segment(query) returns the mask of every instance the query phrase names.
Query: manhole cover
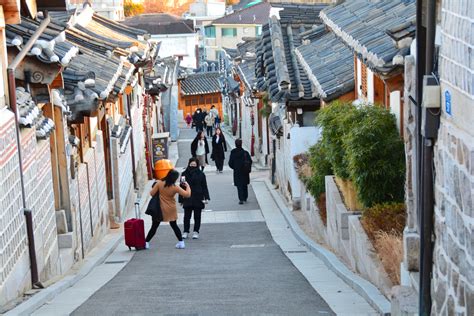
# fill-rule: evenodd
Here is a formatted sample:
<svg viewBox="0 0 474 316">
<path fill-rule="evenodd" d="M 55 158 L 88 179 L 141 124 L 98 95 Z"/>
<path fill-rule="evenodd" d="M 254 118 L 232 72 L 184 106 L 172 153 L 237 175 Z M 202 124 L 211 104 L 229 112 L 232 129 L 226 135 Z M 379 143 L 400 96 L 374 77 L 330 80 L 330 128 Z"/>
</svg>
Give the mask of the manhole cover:
<svg viewBox="0 0 474 316">
<path fill-rule="evenodd" d="M 266 245 L 264 244 L 239 244 L 241 245 L 237 244 L 239 245 L 232 245 L 229 247 L 234 248 L 258 248 L 263 247 Z"/>
</svg>

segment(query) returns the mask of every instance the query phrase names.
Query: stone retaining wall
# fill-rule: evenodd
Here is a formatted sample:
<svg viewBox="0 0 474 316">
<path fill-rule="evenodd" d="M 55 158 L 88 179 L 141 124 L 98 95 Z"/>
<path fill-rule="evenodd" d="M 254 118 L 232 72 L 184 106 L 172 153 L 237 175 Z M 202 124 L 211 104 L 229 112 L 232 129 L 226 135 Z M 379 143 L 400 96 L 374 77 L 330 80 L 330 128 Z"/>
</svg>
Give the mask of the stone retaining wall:
<svg viewBox="0 0 474 316">
<path fill-rule="evenodd" d="M 351 269 L 357 272 L 363 277 L 379 288 L 385 296 L 389 297 L 391 292 L 392 284 L 379 259 L 372 244 L 360 223 L 360 213 L 348 211 L 343 202 L 335 182 L 333 176 L 326 176 L 326 196 L 327 218 L 327 238 L 330 248 L 340 256 Z"/>
</svg>

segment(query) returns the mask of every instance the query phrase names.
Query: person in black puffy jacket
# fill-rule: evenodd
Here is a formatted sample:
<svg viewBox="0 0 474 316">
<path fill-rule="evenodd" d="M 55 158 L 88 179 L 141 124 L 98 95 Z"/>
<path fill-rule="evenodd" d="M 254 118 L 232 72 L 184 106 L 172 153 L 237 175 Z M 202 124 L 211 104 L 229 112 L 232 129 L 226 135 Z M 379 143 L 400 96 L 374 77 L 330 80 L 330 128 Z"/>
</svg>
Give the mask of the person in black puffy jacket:
<svg viewBox="0 0 474 316">
<path fill-rule="evenodd" d="M 189 185 L 191 189 L 191 197 L 187 198 L 179 197 L 179 201 L 182 205 L 184 209 L 184 228 L 183 239 L 187 239 L 190 232 L 190 221 L 192 213 L 194 212 L 194 227 L 192 237 L 194 239 L 198 239 L 199 235 L 201 220 L 201 214 L 207 202 L 210 198 L 205 174 L 200 170 L 198 158 L 189 158 L 188 166 L 185 171 L 181 175 L 181 177 L 185 177 L 185 180 Z"/>
</svg>

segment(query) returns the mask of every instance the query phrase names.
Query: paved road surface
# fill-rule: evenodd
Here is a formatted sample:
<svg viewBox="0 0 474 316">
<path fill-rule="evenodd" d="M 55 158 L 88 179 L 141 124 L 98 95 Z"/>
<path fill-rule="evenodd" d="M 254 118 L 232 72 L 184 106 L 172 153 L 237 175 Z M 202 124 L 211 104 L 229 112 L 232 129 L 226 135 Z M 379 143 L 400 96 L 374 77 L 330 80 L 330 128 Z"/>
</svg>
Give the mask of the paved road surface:
<svg viewBox="0 0 474 316">
<path fill-rule="evenodd" d="M 203 213 L 203 222 L 200 240 L 186 240 L 186 250 L 173 249 L 176 241 L 170 226 L 162 225 L 151 244 L 151 249 L 137 252 L 131 261 L 110 281 L 74 311 L 73 315 L 241 315 L 333 315 L 334 313 L 272 239 L 261 213 L 253 190 L 249 190 L 249 203 L 239 206 L 235 188 L 232 184 L 232 171 L 226 171 L 222 174 L 207 173 L 211 197 L 211 201 L 207 207 L 208 211 Z M 189 146 L 184 146 L 192 136 L 191 131 L 184 129 L 178 142 L 181 157 L 189 157 Z M 183 160 L 179 160 L 177 166 L 183 166 Z"/>
</svg>

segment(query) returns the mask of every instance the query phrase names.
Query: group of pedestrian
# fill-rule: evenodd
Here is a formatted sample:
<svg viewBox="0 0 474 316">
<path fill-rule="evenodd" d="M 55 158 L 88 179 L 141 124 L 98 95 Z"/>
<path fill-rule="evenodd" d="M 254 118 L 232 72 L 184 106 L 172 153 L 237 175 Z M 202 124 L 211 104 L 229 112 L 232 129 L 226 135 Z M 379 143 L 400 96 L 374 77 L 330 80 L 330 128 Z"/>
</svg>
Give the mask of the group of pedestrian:
<svg viewBox="0 0 474 316">
<path fill-rule="evenodd" d="M 192 115 L 189 113 L 185 116 L 185 120 L 188 127 L 194 126 L 197 132 L 202 131 L 206 131 L 208 137 L 212 137 L 214 129 L 220 127 L 220 119 L 218 111 L 213 104 L 209 112 L 204 109 L 198 108 Z"/>
<path fill-rule="evenodd" d="M 208 163 L 208 159 L 207 156 L 210 152 L 211 154 L 210 158 L 215 161 L 216 167 L 216 173 L 223 173 L 223 165 L 225 158 L 225 152 L 227 152 L 227 146 L 225 138 L 220 128 L 216 128 L 214 135 L 212 137 L 211 146 L 212 144 L 211 151 L 210 150 L 206 136 L 203 131 L 199 131 L 194 139 L 191 144 L 191 156 L 197 158 L 199 162 L 202 172 Z"/>
<path fill-rule="evenodd" d="M 173 169 L 169 171 L 165 178 L 157 181 L 150 192 L 152 197 L 159 193 L 159 203 L 162 217 L 152 217 L 152 225 L 146 237 L 146 248 L 149 249 L 149 243 L 155 234 L 161 222 L 169 222 L 178 240 L 176 249 L 185 249 L 184 239 L 190 237 L 190 220 L 194 213 L 194 225 L 191 237 L 195 240 L 199 238 L 202 211 L 210 199 L 206 176 L 203 171 L 206 164 L 209 148 L 206 137 L 203 131 L 199 131 L 192 143 L 191 152 L 193 157 L 189 159 L 186 169 L 182 173 L 178 184 L 179 172 Z M 249 153 L 242 148 L 242 140 L 238 139 L 235 142 L 235 148 L 230 152 L 229 166 L 233 171 L 233 180 L 238 192 L 239 204 L 247 203 L 248 195 L 248 186 L 250 182 L 250 176 L 252 161 Z M 211 158 L 216 162 L 217 172 L 222 172 L 225 152 L 227 151 L 226 142 L 221 130 L 217 128 L 212 139 L 212 151 Z M 183 234 L 177 224 L 177 208 L 175 195 L 179 195 L 178 200 L 184 210 L 184 229 Z"/>
</svg>

